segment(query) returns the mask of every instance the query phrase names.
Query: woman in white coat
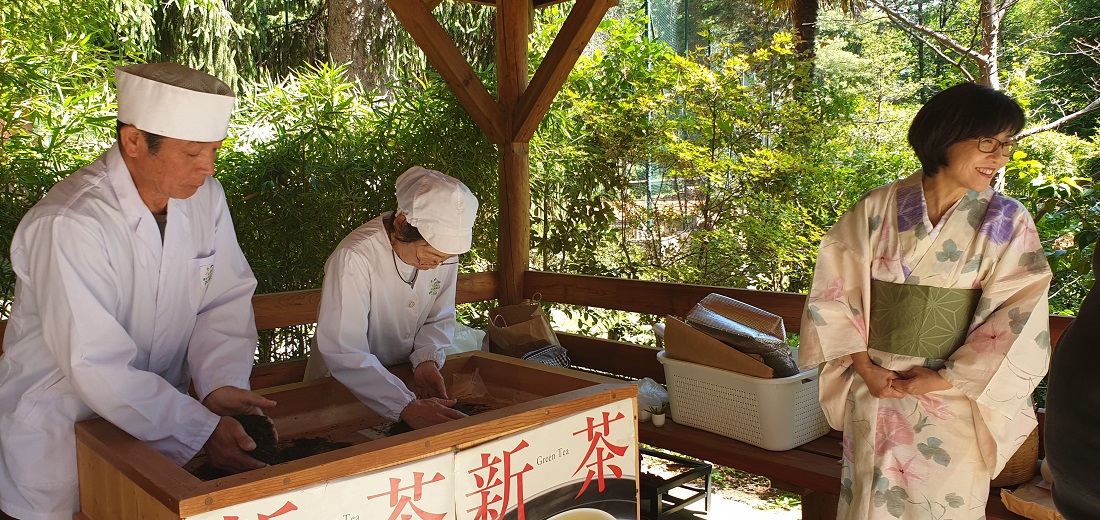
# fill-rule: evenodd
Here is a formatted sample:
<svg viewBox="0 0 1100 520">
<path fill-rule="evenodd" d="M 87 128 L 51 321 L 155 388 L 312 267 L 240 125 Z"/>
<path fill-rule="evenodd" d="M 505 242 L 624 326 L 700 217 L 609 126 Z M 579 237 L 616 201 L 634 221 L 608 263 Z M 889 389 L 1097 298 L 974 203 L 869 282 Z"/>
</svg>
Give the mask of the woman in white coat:
<svg viewBox="0 0 1100 520">
<path fill-rule="evenodd" d="M 343 240 L 327 261 L 316 334 L 316 347 L 331 373 L 374 411 L 391 420 L 402 419 L 414 429 L 466 417 L 452 408 L 439 370 L 445 362 L 444 348 L 453 341 L 455 322 L 455 295 L 458 269 L 456 256 L 469 251 L 478 202 L 468 188 L 455 178 L 417 166 L 403 173 L 396 181 L 398 211 L 386 213 L 357 228 Z M 384 367 L 409 361 L 415 369 L 412 390 Z M 311 356 L 310 372 L 322 372 L 316 356 Z"/>
<path fill-rule="evenodd" d="M 174 64 L 145 64 L 116 68 L 119 93 L 119 141 L 95 162 L 59 182 L 22 220 L 15 233 L 11 253 L 17 286 L 0 365 L 0 509 L 21 520 L 70 520 L 79 508 L 74 423 L 99 415 L 181 465 L 205 447 L 212 464 L 234 471 L 264 466 L 245 453 L 256 446 L 237 422 L 225 416 L 275 404 L 247 390 L 257 337 L 250 299 L 257 284 L 239 247 L 220 183 L 212 178 L 215 152 L 226 135 L 234 100 L 230 88 L 212 76 Z M 186 394 L 192 381 L 199 400 Z"/>
</svg>

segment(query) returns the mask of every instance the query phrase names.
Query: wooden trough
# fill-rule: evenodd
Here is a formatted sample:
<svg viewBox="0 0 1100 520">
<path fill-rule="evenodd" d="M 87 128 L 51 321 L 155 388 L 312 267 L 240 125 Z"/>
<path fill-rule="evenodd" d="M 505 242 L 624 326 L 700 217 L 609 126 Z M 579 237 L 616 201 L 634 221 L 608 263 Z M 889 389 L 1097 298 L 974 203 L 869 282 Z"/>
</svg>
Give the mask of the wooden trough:
<svg viewBox="0 0 1100 520">
<path fill-rule="evenodd" d="M 446 514 L 446 518 L 548 518 L 564 510 L 583 508 L 609 510 L 614 519 L 638 518 L 636 386 L 618 380 L 481 352 L 452 355 L 441 371 L 452 393 L 467 392 L 493 409 L 458 421 L 370 441 L 363 433 L 386 422 L 332 378 L 270 388 L 263 392 L 279 404 L 268 412 L 283 440 L 316 437 L 352 443 L 348 447 L 205 482 L 101 418 L 85 421 L 76 425 L 81 504 L 76 520 L 112 520 L 125 518 L 218 520 L 399 518 L 408 514 Z M 408 365 L 393 370 L 400 378 L 412 379 Z M 470 391 L 483 381 L 484 392 Z"/>
</svg>

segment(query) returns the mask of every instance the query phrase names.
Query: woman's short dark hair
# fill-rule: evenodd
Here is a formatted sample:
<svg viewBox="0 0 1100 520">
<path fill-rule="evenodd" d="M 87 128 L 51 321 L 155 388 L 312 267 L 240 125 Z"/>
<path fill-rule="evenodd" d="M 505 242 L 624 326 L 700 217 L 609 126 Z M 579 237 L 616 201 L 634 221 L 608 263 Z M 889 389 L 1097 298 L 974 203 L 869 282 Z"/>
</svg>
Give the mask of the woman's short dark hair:
<svg viewBox="0 0 1100 520">
<path fill-rule="evenodd" d="M 988 87 L 972 83 L 961 83 L 945 90 L 932 97 L 918 112 L 911 123 L 908 133 L 908 141 L 920 162 L 925 175 L 933 175 L 947 165 L 947 148 L 956 143 L 980 137 L 993 137 L 1005 131 L 1014 136 L 1025 126 L 1025 116 L 1020 106 L 1006 94 Z"/>
<path fill-rule="evenodd" d="M 389 233 L 393 234 L 395 239 L 399 242 L 406 243 L 414 243 L 425 239 L 416 227 L 411 225 L 405 219 L 397 220 L 398 213 L 394 212 L 391 217 L 383 220 L 384 225 Z"/>
</svg>

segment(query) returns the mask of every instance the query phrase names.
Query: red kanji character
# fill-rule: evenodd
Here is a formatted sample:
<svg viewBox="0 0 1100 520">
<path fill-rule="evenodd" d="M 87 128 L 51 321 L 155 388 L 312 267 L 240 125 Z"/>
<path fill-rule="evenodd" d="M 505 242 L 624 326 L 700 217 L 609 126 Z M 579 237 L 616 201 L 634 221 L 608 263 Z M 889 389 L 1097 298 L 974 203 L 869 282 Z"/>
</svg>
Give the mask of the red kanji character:
<svg viewBox="0 0 1100 520">
<path fill-rule="evenodd" d="M 388 520 L 410 520 L 414 515 L 403 513 L 407 505 L 420 520 L 441 520 L 446 517 L 446 513 L 431 513 L 418 508 L 414 503 L 422 498 L 424 485 L 433 483 L 446 479 L 441 473 L 436 473 L 432 480 L 424 482 L 424 472 L 413 472 L 413 484 L 404 488 L 400 487 L 401 480 L 396 478 L 389 478 L 390 490 L 384 493 L 368 496 L 368 500 L 386 496 L 389 496 L 389 505 L 393 510 Z M 412 489 L 411 498 L 406 492 Z"/>
<path fill-rule="evenodd" d="M 266 515 L 260 514 L 257 515 L 257 520 L 268 520 L 275 517 L 297 510 L 297 506 L 292 503 L 288 501 L 280 508 L 275 512 L 270 515 Z"/>
<path fill-rule="evenodd" d="M 498 477 L 499 471 L 496 466 L 502 462 L 501 458 L 485 453 L 481 454 L 482 465 L 469 471 L 473 475 L 478 489 L 465 496 L 479 495 L 479 505 L 466 511 L 475 513 L 475 520 L 498 520 L 508 508 L 513 486 L 513 478 L 515 482 L 515 493 L 517 508 L 517 520 L 525 520 L 523 485 L 523 473 L 532 470 L 533 466 L 527 464 L 518 472 L 513 471 L 511 459 L 512 455 L 529 446 L 525 440 L 521 440 L 514 450 L 503 452 L 503 478 Z M 503 484 L 503 492 L 499 494 L 495 493 L 494 489 Z M 475 473 L 487 469 L 487 475 L 482 475 Z M 493 506 L 499 503 L 499 508 Z"/>
<path fill-rule="evenodd" d="M 575 498 L 581 496 L 591 482 L 593 476 L 597 476 L 598 482 L 598 491 L 602 492 L 605 488 L 604 474 L 605 470 L 605 462 L 609 461 L 616 457 L 624 456 L 629 446 L 614 445 L 605 438 L 610 432 L 610 424 L 625 417 L 620 411 L 615 418 L 609 419 L 610 413 L 605 411 L 602 415 L 602 421 L 597 425 L 594 417 L 587 417 L 587 428 L 573 433 L 574 436 L 584 433 L 590 443 L 589 448 L 583 460 L 574 473 L 576 476 L 585 466 L 589 468 L 584 483 Z M 623 473 L 621 467 L 613 464 L 607 464 L 606 466 L 618 479 Z M 595 461 L 590 460 L 595 453 Z"/>
</svg>

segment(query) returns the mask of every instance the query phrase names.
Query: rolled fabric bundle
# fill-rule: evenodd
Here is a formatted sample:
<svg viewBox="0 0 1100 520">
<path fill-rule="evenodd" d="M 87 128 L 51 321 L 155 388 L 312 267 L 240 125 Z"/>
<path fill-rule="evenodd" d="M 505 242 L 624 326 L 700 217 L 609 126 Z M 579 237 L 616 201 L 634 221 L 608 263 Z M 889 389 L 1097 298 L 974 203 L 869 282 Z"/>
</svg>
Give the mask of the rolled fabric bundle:
<svg viewBox="0 0 1100 520">
<path fill-rule="evenodd" d="M 712 293 L 696 304 L 686 317 L 686 322 L 695 328 L 704 332 L 745 354 L 760 356 L 764 364 L 773 369 L 775 377 L 788 377 L 799 373 L 798 367 L 786 342 L 784 325 L 781 317 L 737 300 L 718 294 Z"/>
</svg>

